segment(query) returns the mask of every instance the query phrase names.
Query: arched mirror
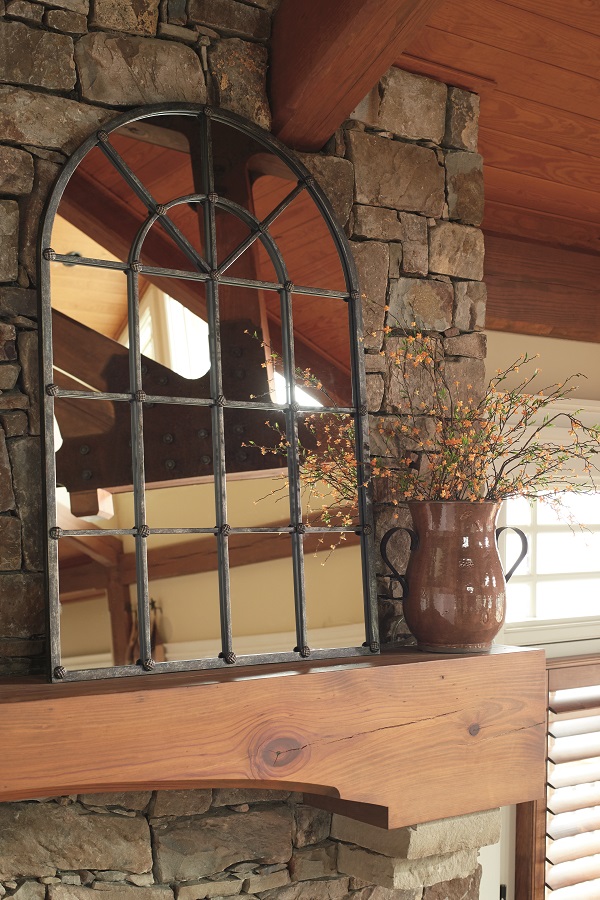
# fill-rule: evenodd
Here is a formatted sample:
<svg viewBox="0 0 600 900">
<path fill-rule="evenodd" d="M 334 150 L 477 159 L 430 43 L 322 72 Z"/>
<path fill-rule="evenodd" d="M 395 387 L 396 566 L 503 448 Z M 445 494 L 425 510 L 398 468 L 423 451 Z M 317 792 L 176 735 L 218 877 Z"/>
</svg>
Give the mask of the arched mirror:
<svg viewBox="0 0 600 900">
<path fill-rule="evenodd" d="M 90 138 L 69 161 L 53 192 L 42 228 L 46 467 L 53 678 L 66 680 L 372 653 L 378 650 L 371 550 L 371 511 L 366 487 L 368 454 L 358 286 L 349 247 L 325 196 L 308 171 L 266 132 L 230 113 L 204 108 L 178 106 L 130 112 Z"/>
</svg>

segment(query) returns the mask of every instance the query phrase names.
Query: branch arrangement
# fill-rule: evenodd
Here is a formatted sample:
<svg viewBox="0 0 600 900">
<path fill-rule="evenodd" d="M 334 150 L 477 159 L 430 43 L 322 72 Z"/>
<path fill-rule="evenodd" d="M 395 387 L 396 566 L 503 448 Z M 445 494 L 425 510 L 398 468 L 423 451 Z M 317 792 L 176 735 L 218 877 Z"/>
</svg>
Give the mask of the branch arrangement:
<svg viewBox="0 0 600 900">
<path fill-rule="evenodd" d="M 397 504 L 412 500 L 498 501 L 511 497 L 539 498 L 559 504 L 564 491 L 595 491 L 594 472 L 599 472 L 600 426 L 585 426 L 577 412 L 554 412 L 556 404 L 568 399 L 576 388 L 577 374 L 541 390 L 532 387 L 540 371 L 530 369 L 535 358 L 525 354 L 492 377 L 481 399 L 474 397 L 473 385 L 450 380 L 441 339 L 416 331 L 388 341 L 388 347 L 380 353 L 388 360 L 388 398 L 393 397 L 393 414 L 375 417 L 376 440 L 381 451 L 371 465 L 372 478 L 387 479 L 391 502 Z M 308 495 L 308 519 L 317 513 L 324 524 L 349 525 L 355 521 L 357 492 L 354 420 L 336 412 L 334 407 L 305 416 L 306 441 L 300 443 L 300 480 Z M 289 443 L 278 425 L 269 422 L 277 435 L 274 446 L 260 448 L 261 452 L 287 458 Z M 307 369 L 296 372 L 296 384 L 326 393 L 319 379 Z M 553 427 L 567 430 L 568 441 L 552 440 Z M 527 373 L 514 388 L 506 386 L 523 367 Z M 270 361 L 276 366 L 277 358 L 272 353 Z"/>
<path fill-rule="evenodd" d="M 389 359 L 398 415 L 379 417 L 377 425 L 380 438 L 390 451 L 376 461 L 372 475 L 393 480 L 390 491 L 395 501 L 424 500 L 497 501 L 516 496 L 560 500 L 560 493 L 575 490 L 594 490 L 593 473 L 599 471 L 595 458 L 600 451 L 600 426 L 587 427 L 576 413 L 551 411 L 559 402 L 567 400 L 576 388 L 574 375 L 559 383 L 534 391 L 532 383 L 539 373 L 539 369 L 529 370 L 535 358 L 525 354 L 492 378 L 479 402 L 474 398 L 472 385 L 449 380 L 440 339 L 417 332 L 403 337 L 392 352 L 382 351 Z M 552 440 L 552 427 L 567 429 L 568 441 Z M 514 388 L 506 384 L 523 366 L 528 372 Z M 406 451 L 397 461 L 391 460 L 399 435 Z"/>
</svg>

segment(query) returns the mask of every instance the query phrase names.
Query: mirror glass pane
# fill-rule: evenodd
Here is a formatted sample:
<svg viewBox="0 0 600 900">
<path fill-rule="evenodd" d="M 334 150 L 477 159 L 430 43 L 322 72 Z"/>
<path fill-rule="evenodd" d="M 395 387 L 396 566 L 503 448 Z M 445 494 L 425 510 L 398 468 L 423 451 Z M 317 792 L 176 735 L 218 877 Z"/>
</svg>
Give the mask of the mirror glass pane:
<svg viewBox="0 0 600 900">
<path fill-rule="evenodd" d="M 146 482 L 146 521 L 150 528 L 211 528 L 215 526 L 214 469 L 212 440 L 211 410 L 206 407 L 162 404 L 144 404 L 144 455 Z"/>
</svg>

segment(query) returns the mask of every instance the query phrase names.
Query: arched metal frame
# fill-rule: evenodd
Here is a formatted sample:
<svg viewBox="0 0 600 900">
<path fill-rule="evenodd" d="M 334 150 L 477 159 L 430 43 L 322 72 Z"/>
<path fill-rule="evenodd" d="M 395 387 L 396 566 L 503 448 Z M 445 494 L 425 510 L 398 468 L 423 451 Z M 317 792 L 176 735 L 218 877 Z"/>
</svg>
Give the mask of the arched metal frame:
<svg viewBox="0 0 600 900">
<path fill-rule="evenodd" d="M 49 200 L 42 223 L 39 248 L 42 313 L 45 475 L 48 560 L 50 656 L 52 680 L 72 681 L 165 672 L 296 661 L 300 658 L 333 658 L 378 653 L 379 647 L 372 533 L 372 508 L 369 490 L 369 451 L 360 295 L 356 271 L 348 241 L 336 221 L 328 199 L 305 167 L 273 136 L 239 116 L 220 109 L 183 104 L 168 104 L 135 110 L 117 118 L 87 140 L 71 157 L 59 177 Z M 131 411 L 135 520 L 134 529 L 103 529 L 103 534 L 135 537 L 139 634 L 139 663 L 102 669 L 66 671 L 60 660 L 58 542 L 62 537 L 98 535 L 97 530 L 62 530 L 57 525 L 55 488 L 54 399 L 58 397 L 131 403 Z M 331 410 L 354 416 L 359 526 L 311 527 L 302 523 L 299 470 L 298 416 L 315 410 L 296 403 L 292 294 L 310 295 L 347 301 L 352 382 L 352 407 Z M 53 262 L 120 270 L 126 274 L 128 300 L 130 393 L 103 393 L 62 389 L 53 383 L 53 366 L 50 270 Z M 218 658 L 154 663 L 151 656 L 147 553 L 146 538 L 151 534 L 184 534 L 213 534 L 217 538 L 222 651 Z M 145 518 L 143 403 L 205 406 L 211 409 L 213 441 L 216 524 L 214 528 L 148 528 Z M 143 274 L 188 279 L 206 284 L 210 356 L 210 399 L 145 395 L 143 391 L 139 337 L 138 275 Z M 228 534 L 277 531 L 291 534 L 296 624 L 295 650 L 235 658 L 230 609 Z M 289 448 L 288 459 L 290 526 L 278 529 L 230 527 L 227 522 L 224 441 L 224 408 L 239 408 L 284 412 Z M 50 244 L 55 215 L 68 182 L 85 155 L 98 146 L 149 211 L 134 241 L 127 263 L 63 256 L 52 251 Z M 254 400 L 233 402 L 223 397 L 219 316 L 219 283 L 279 293 L 282 328 L 282 357 L 286 382 L 286 403 L 281 405 Z M 358 532 L 361 542 L 366 642 L 361 647 L 310 650 L 307 643 L 303 542 L 305 532 Z M 197 117 L 201 130 L 201 192 L 158 205 L 110 142 L 110 135 L 121 126 L 165 114 Z M 258 142 L 284 162 L 298 178 L 298 184 L 261 223 L 248 210 L 214 193 L 211 121 L 230 126 Z M 326 223 L 337 248 L 346 284 L 344 292 L 293 285 L 278 247 L 268 229 L 280 213 L 304 190 L 308 191 Z M 184 271 L 140 264 L 142 245 L 152 226 L 158 221 L 192 263 L 196 271 Z M 256 239 L 261 242 L 273 264 L 278 281 L 274 283 L 228 276 L 228 269 Z M 206 240 L 204 259 L 168 217 L 169 209 L 183 202 L 202 205 Z M 246 240 L 221 263 L 217 260 L 215 209 L 220 208 L 240 218 L 251 230 Z"/>
</svg>

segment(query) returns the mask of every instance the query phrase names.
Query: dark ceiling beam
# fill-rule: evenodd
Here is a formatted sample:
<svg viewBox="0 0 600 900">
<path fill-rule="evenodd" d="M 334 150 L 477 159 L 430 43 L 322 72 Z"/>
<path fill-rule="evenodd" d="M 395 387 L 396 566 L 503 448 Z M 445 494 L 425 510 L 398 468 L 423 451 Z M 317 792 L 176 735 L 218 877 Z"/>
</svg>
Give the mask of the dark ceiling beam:
<svg viewBox="0 0 600 900">
<path fill-rule="evenodd" d="M 600 281 L 600 264 L 597 253 L 582 252 L 521 239 L 486 233 L 485 281 L 487 288 L 486 328 L 494 330 L 591 342 L 600 342 L 600 292 L 597 286 Z"/>
<path fill-rule="evenodd" d="M 442 0 L 302 0 L 283 0 L 276 14 L 273 29 L 270 77 L 270 97 L 273 114 L 273 132 L 286 144 L 295 149 L 310 151 L 319 150 L 417 35 Z"/>
</svg>

